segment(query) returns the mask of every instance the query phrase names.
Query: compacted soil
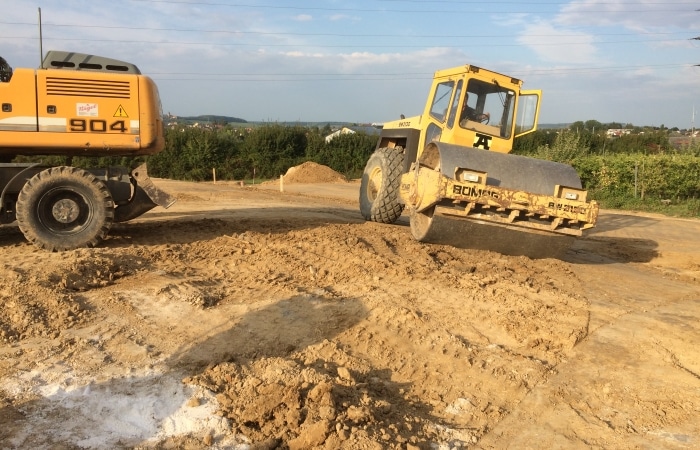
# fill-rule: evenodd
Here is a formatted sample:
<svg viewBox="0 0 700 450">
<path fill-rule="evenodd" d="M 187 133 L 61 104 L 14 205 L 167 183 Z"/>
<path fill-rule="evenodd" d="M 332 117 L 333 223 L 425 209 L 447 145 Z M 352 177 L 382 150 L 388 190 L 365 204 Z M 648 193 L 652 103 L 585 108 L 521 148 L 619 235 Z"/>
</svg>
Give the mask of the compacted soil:
<svg viewBox="0 0 700 450">
<path fill-rule="evenodd" d="M 100 247 L 51 254 L 28 244 L 15 224 L 0 228 L 0 448 L 369 449 L 539 448 L 700 448 L 700 221 L 603 210 L 598 226 L 575 243 L 562 259 L 534 259 L 414 242 L 405 216 L 392 226 L 364 222 L 357 208 L 358 183 L 331 176 L 327 168 L 304 165 L 284 181 L 252 186 L 232 182 L 196 183 L 154 180 L 155 184 L 179 198 L 169 210 L 157 208 L 133 222 L 116 225 Z"/>
</svg>

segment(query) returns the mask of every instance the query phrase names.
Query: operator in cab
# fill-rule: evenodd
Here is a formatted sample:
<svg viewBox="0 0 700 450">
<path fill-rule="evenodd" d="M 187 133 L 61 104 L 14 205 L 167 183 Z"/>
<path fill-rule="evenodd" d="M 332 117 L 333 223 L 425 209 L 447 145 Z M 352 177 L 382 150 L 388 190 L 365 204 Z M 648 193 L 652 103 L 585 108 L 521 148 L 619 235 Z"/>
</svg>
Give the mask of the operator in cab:
<svg viewBox="0 0 700 450">
<path fill-rule="evenodd" d="M 488 112 L 484 113 L 478 113 L 476 109 L 469 107 L 467 103 L 468 101 L 468 93 L 466 93 L 460 118 L 460 124 L 464 126 L 463 121 L 470 120 L 478 122 L 487 123 L 490 119 L 490 115 Z"/>
</svg>

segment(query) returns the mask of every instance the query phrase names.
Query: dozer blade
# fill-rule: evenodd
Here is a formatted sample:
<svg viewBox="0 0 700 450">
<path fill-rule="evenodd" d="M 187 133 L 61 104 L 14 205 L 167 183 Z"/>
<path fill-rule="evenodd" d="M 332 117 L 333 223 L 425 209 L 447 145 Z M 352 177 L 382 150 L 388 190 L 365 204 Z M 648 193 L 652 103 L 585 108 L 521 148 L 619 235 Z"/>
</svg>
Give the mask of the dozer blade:
<svg viewBox="0 0 700 450">
<path fill-rule="evenodd" d="M 411 212 L 411 230 L 414 237 L 420 241 L 466 248 L 487 249 L 510 255 L 525 255 L 533 258 L 560 257 L 583 230 L 593 227 L 597 219 L 598 207 L 597 202 L 586 202 L 586 192 L 582 190 L 580 180 L 575 170 L 568 165 L 519 156 L 490 152 L 462 146 L 434 142 L 428 144 L 411 171 L 402 176 L 400 194 Z"/>
<path fill-rule="evenodd" d="M 132 177 L 136 180 L 137 184 L 155 204 L 163 207 L 167 209 L 176 202 L 176 198 L 156 187 L 148 175 L 147 170 L 147 164 L 143 164 L 132 170 Z"/>
<path fill-rule="evenodd" d="M 131 177 L 133 188 L 133 194 L 131 199 L 126 205 L 121 205 L 115 209 L 115 214 L 114 221 L 119 223 L 128 221 L 140 216 L 157 206 L 161 206 L 167 209 L 176 201 L 176 198 L 156 187 L 148 175 L 146 164 L 142 164 L 131 172 Z"/>
</svg>

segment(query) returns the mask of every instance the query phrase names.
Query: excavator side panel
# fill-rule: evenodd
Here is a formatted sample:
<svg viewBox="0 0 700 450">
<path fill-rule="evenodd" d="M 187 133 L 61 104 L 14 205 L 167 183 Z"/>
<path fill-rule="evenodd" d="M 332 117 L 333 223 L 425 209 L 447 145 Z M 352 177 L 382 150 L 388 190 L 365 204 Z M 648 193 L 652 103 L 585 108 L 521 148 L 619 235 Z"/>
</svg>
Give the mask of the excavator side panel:
<svg viewBox="0 0 700 450">
<path fill-rule="evenodd" d="M 140 154 L 154 154 L 162 150 L 165 145 L 163 115 L 161 102 L 157 86 L 151 78 L 141 75 L 138 79 L 138 92 L 139 96 L 138 113 L 138 118 L 140 133 Z"/>
<path fill-rule="evenodd" d="M 53 69 L 17 69 L 9 81 L 0 83 L 0 130 L 2 137 L 0 144 L 0 155 L 35 155 L 124 156 L 147 155 L 159 152 L 164 146 L 164 139 L 161 106 L 157 88 L 150 78 L 142 75 Z"/>
<path fill-rule="evenodd" d="M 2 133 L 2 145 L 0 145 L 0 154 L 13 153 L 12 148 L 23 146 L 31 140 L 31 136 L 38 130 L 36 110 L 36 100 L 35 71 L 31 69 L 17 69 L 10 80 L 6 82 L 0 82 L 0 133 Z"/>
<path fill-rule="evenodd" d="M 111 73 L 50 70 L 37 70 L 38 112 L 39 134 L 35 142 L 45 150 L 64 153 L 73 149 L 84 149 L 85 154 L 102 155 L 131 153 L 140 150 L 140 141 L 138 79 L 137 75 L 115 75 Z"/>
</svg>

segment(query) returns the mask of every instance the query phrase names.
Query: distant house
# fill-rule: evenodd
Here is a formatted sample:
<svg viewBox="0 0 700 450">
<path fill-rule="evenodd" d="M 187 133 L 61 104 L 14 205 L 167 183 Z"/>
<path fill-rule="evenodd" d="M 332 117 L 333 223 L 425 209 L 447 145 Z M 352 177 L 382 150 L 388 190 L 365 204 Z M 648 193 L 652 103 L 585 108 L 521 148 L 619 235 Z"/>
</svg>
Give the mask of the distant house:
<svg viewBox="0 0 700 450">
<path fill-rule="evenodd" d="M 348 127 L 344 127 L 326 136 L 325 139 L 326 143 L 330 142 L 334 138 L 342 134 L 346 134 L 363 133 L 370 136 L 379 135 L 381 131 L 381 129 L 374 126 L 366 125 L 356 125 Z"/>
<path fill-rule="evenodd" d="M 347 127 L 343 127 L 343 128 L 336 131 L 325 137 L 325 142 L 327 143 L 329 142 L 336 137 L 342 134 L 352 134 L 356 133 L 355 131 Z"/>
<path fill-rule="evenodd" d="M 606 133 L 608 137 L 620 137 L 624 135 L 628 135 L 630 134 L 632 130 L 630 129 L 608 129 Z"/>
</svg>

